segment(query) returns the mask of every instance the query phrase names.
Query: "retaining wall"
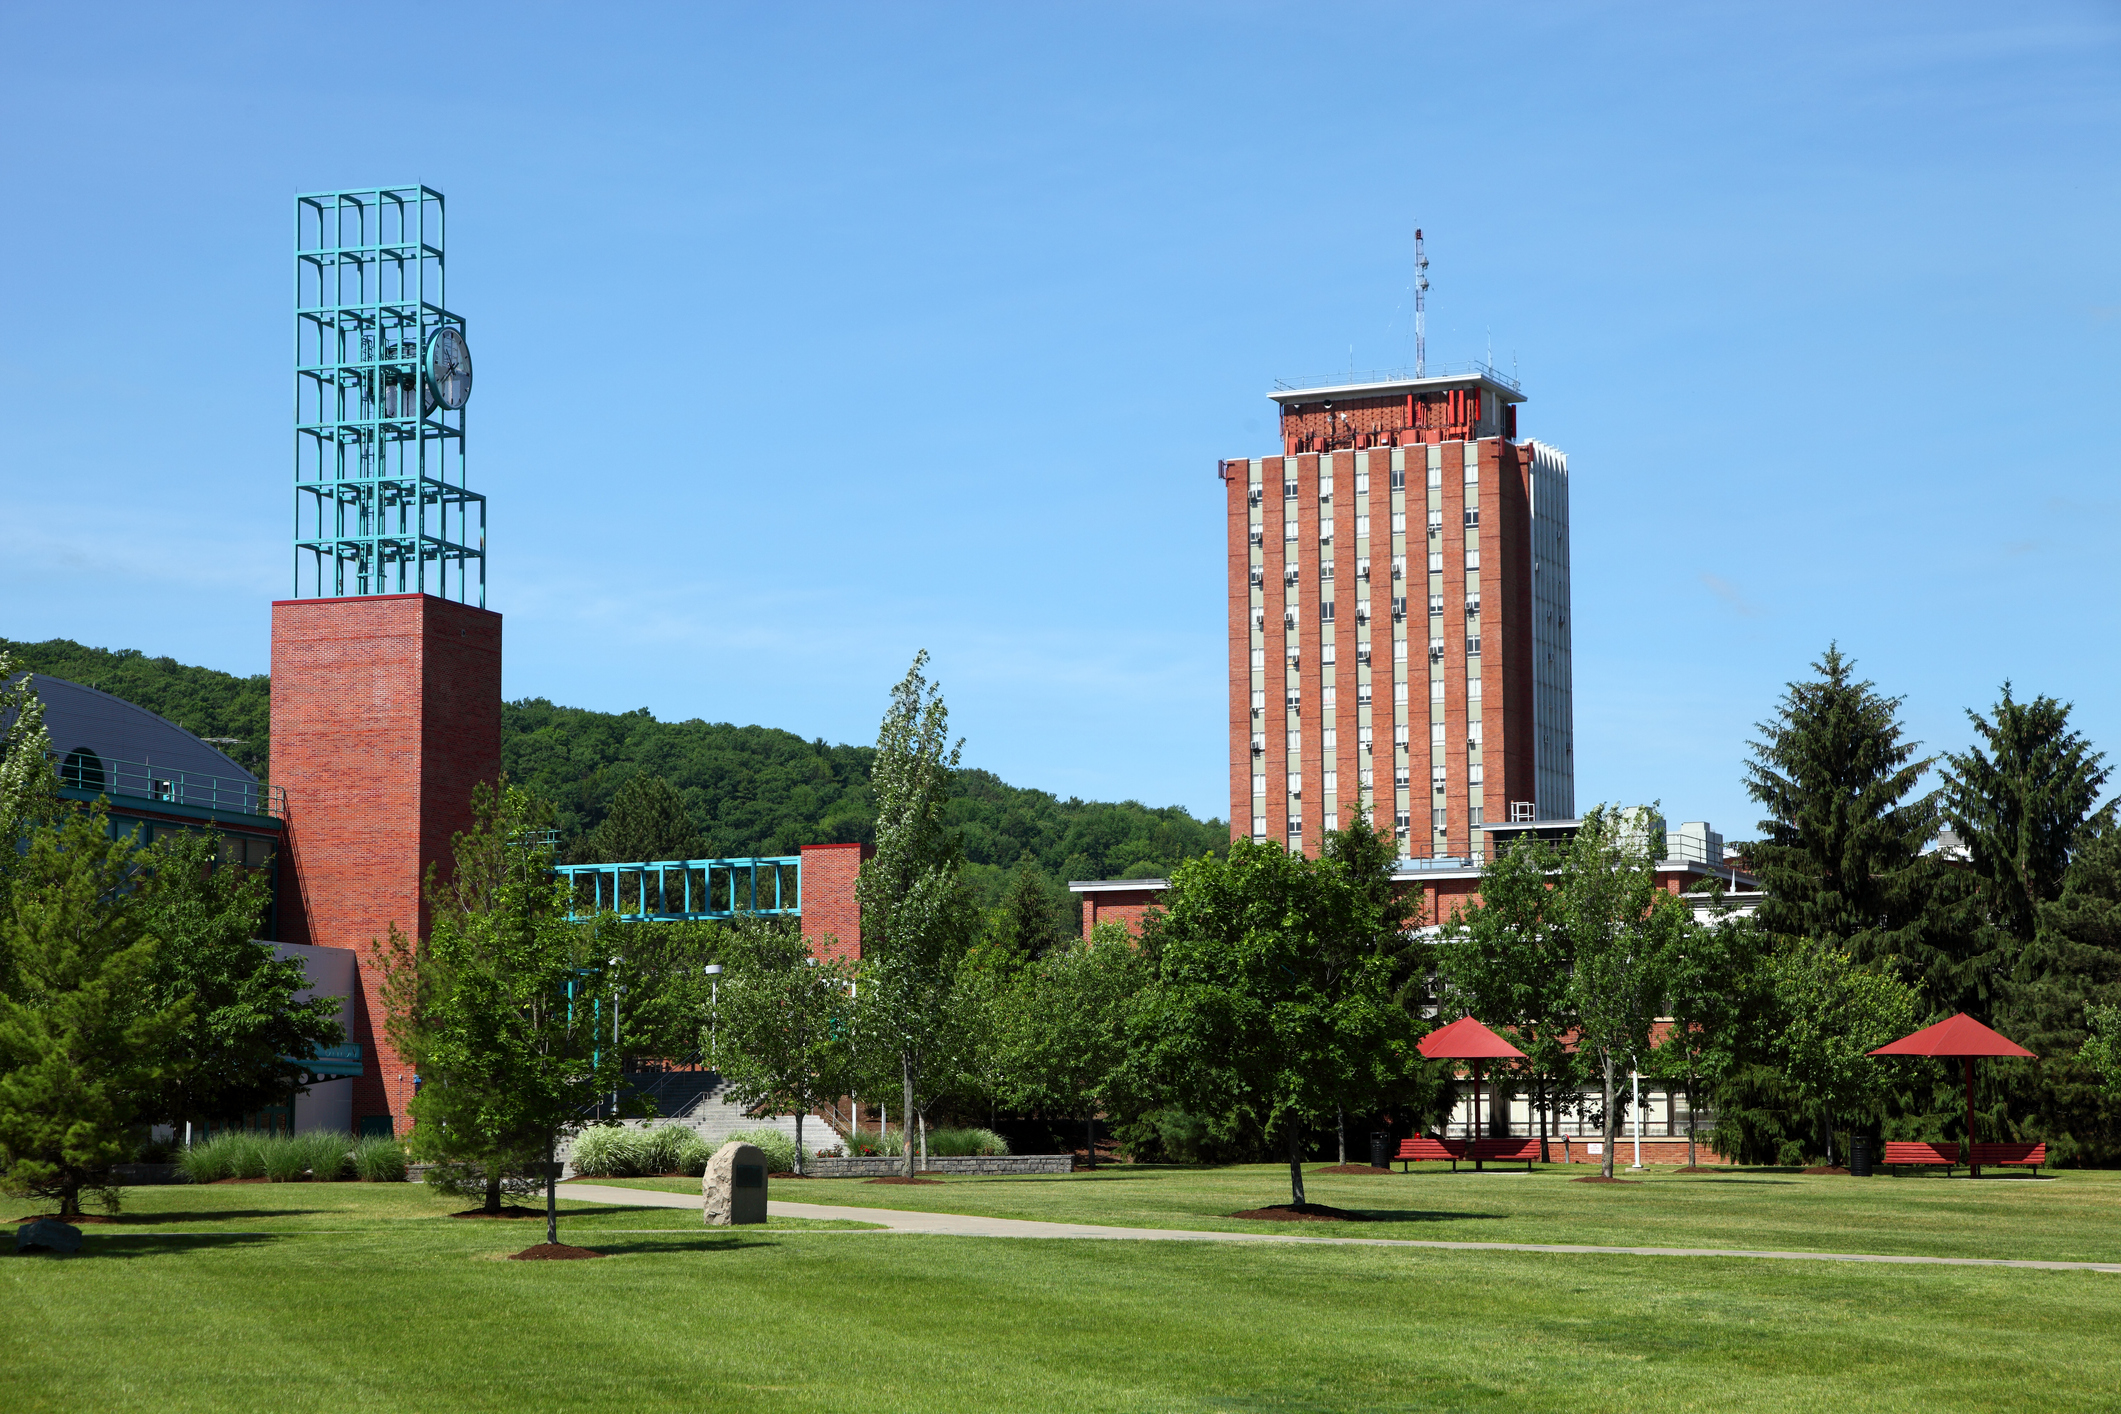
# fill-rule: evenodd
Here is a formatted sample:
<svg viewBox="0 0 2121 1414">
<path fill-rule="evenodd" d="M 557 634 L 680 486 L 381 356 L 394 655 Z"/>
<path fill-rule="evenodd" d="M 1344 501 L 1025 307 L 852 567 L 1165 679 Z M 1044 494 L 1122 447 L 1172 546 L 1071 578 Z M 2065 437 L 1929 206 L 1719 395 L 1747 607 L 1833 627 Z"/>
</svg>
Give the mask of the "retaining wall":
<svg viewBox="0 0 2121 1414">
<path fill-rule="evenodd" d="M 990 1175 L 1055 1173 L 1062 1174 L 1072 1172 L 1074 1160 L 1070 1154 L 982 1157 L 956 1157 L 932 1156 L 924 1162 L 916 1159 L 916 1172 L 948 1174 Z M 896 1176 L 904 1171 L 901 1157 L 881 1157 L 812 1158 L 805 1161 L 805 1175 L 819 1178 Z"/>
</svg>

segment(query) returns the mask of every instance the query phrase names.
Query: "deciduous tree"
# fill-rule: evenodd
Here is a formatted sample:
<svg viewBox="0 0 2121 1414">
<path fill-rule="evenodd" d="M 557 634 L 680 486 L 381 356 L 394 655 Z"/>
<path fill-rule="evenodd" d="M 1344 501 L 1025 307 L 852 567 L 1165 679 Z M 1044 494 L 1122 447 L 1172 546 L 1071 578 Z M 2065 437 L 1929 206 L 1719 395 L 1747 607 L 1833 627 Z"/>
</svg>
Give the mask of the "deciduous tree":
<svg viewBox="0 0 2121 1414">
<path fill-rule="evenodd" d="M 751 935 L 751 945 L 734 948 L 731 953 L 742 960 L 723 976 L 719 1005 L 721 1068 L 738 1103 L 771 1114 L 793 1114 L 796 1126 L 795 1173 L 802 1174 L 802 1131 L 805 1118 L 819 1106 L 848 1091 L 850 1085 L 853 967 L 839 960 L 820 962 L 811 955 L 798 929 L 762 920 L 743 920 L 737 926 Z"/>
</svg>

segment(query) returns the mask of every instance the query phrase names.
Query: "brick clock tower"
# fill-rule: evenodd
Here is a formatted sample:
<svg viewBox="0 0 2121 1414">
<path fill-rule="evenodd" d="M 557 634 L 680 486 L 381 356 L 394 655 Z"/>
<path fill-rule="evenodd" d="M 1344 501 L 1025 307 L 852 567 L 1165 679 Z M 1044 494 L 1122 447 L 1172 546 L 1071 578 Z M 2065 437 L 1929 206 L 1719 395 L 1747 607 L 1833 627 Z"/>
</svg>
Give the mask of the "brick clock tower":
<svg viewBox="0 0 2121 1414">
<path fill-rule="evenodd" d="M 430 864 L 448 865 L 451 834 L 470 828 L 472 787 L 500 775 L 502 617 L 485 607 L 485 499 L 467 488 L 464 469 L 465 413 L 472 377 L 464 320 L 449 311 L 444 291 L 444 197 L 419 186 L 312 193 L 297 198 L 295 567 L 293 597 L 273 603 L 271 780 L 286 791 L 288 832 L 280 867 L 281 940 L 356 951 L 361 986 L 348 1004 L 349 1040 L 362 1046 L 363 1068 L 352 1099 L 356 1127 L 364 1133 L 405 1133 L 414 1077 L 388 1043 L 372 944 L 391 930 L 425 933 L 422 881 Z"/>
</svg>

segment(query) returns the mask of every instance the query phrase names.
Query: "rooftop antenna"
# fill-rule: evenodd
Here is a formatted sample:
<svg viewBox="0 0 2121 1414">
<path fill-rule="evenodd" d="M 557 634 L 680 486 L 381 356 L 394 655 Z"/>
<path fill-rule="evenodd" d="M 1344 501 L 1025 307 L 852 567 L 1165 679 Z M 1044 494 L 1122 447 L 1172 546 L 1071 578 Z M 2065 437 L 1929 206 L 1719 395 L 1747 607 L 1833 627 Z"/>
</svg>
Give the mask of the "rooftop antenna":
<svg viewBox="0 0 2121 1414">
<path fill-rule="evenodd" d="M 1425 294 L 1430 285 L 1426 275 L 1428 263 L 1424 250 L 1423 231 L 1417 227 L 1415 245 L 1415 378 L 1425 377 Z"/>
</svg>

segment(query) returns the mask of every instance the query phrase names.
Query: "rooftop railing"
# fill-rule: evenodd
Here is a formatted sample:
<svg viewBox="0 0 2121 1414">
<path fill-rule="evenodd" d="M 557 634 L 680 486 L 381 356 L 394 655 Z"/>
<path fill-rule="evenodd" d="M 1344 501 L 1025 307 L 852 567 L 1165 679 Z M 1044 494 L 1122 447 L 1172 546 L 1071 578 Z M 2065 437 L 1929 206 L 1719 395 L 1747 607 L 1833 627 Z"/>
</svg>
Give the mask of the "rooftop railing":
<svg viewBox="0 0 2121 1414">
<path fill-rule="evenodd" d="M 800 855 L 725 859 L 709 859 L 556 865 L 554 869 L 572 885 L 575 918 L 611 911 L 625 918 L 652 921 L 698 921 L 728 919 L 745 913 L 800 915 Z"/>
<path fill-rule="evenodd" d="M 1274 391 L 1299 391 L 1316 388 L 1413 381 L 1417 376 L 1413 369 L 1354 371 L 1309 377 L 1275 380 Z M 1487 378 L 1514 392 L 1522 393 L 1521 385 L 1515 377 L 1502 373 L 1486 362 L 1476 360 L 1453 364 L 1427 364 L 1419 377 L 1426 379 L 1478 376 Z"/>
<path fill-rule="evenodd" d="M 78 750 L 65 753 L 51 753 L 60 788 L 121 800 L 129 799 L 187 806 L 222 813 L 236 813 L 285 819 L 286 812 L 284 789 L 248 778 L 181 770 L 153 763 L 106 759 L 92 752 Z"/>
</svg>

